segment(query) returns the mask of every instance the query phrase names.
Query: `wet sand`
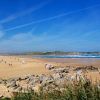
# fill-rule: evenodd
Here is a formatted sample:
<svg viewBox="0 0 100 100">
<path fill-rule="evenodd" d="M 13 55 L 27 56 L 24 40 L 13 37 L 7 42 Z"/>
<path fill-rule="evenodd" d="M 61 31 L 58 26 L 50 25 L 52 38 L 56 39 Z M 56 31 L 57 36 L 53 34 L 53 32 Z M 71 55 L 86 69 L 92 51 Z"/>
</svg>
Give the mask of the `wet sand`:
<svg viewBox="0 0 100 100">
<path fill-rule="evenodd" d="M 92 65 L 98 67 L 100 67 L 100 59 L 98 58 L 43 58 L 41 59 L 42 58 L 38 59 L 41 60 L 50 62 L 54 63 L 53 62 L 60 64 L 63 64 L 73 66 L 81 66 Z"/>
</svg>

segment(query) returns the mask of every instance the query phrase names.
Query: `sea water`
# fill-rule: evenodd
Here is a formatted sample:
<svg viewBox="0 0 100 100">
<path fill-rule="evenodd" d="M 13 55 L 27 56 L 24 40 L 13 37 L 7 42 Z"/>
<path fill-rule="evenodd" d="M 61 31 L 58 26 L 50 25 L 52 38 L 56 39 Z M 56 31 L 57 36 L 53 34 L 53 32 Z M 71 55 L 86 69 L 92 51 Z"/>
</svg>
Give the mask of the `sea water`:
<svg viewBox="0 0 100 100">
<path fill-rule="evenodd" d="M 100 55 L 34 55 L 33 58 L 99 58 L 100 60 Z"/>
</svg>

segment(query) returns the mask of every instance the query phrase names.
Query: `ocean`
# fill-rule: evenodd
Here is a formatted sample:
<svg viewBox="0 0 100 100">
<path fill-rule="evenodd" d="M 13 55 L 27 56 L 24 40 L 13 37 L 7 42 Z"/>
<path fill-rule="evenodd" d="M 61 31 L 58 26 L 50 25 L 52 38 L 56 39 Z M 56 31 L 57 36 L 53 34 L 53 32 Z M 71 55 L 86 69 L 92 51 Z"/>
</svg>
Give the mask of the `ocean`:
<svg viewBox="0 0 100 100">
<path fill-rule="evenodd" d="M 100 60 L 100 55 L 34 55 L 33 58 L 99 58 Z"/>
</svg>

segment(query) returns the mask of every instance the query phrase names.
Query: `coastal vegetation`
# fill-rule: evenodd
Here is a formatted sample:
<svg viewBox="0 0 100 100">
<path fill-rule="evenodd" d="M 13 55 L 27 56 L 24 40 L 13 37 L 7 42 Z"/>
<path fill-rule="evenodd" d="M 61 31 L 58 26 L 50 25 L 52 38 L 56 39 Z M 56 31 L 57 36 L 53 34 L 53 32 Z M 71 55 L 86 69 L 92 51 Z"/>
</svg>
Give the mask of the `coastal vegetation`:
<svg viewBox="0 0 100 100">
<path fill-rule="evenodd" d="M 99 65 L 97 66 L 93 65 L 71 66 L 66 65 L 64 66 L 60 65 L 56 65 L 52 63 L 45 63 L 42 68 L 51 73 L 47 75 L 47 74 L 44 73 L 40 74 L 31 74 L 31 73 L 27 75 L 26 74 L 15 77 L 14 76 L 6 79 L 7 78 L 2 77 L 0 80 L 0 88 L 1 92 L 0 96 L 0 100 L 100 100 L 100 69 Z M 5 59 L 4 55 L 2 60 L 1 58 L 1 64 L 5 65 L 5 68 L 14 69 L 14 62 L 18 62 L 18 66 L 16 68 L 21 65 L 26 66 L 31 60 L 30 58 L 29 62 L 24 58 L 16 57 L 12 57 L 10 56 Z M 22 70 L 28 70 L 23 67 L 23 69 L 21 69 L 21 73 L 22 75 Z M 8 63 L 11 61 L 13 61 L 13 63 Z M 8 58 L 11 60 L 6 60 Z M 29 65 L 27 68 L 29 69 Z M 38 69 L 42 66 L 38 67 Z M 8 67 L 6 66 L 9 65 Z M 12 69 L 11 72 L 12 73 Z M 38 62 L 37 63 L 38 65 Z M 36 67 L 36 64 L 35 65 Z M 6 92 L 3 92 L 4 91 Z"/>
<path fill-rule="evenodd" d="M 22 77 L 12 78 L 5 80 L 1 80 L 1 84 L 7 87 L 8 93 L 11 93 L 10 97 L 7 97 L 2 95 L 0 100 L 100 100 L 100 81 L 99 79 L 93 80 L 90 77 L 89 79 L 85 73 L 88 71 L 95 72 L 97 72 L 99 75 L 99 71 L 98 68 L 91 66 L 82 67 L 78 67 L 74 69 L 70 69 L 68 67 L 58 68 L 54 68 L 53 66 L 46 64 L 45 68 L 48 70 L 52 70 L 53 71 L 52 75 L 43 75 L 45 74 L 39 75 L 31 75 Z M 75 73 L 73 75 L 69 74 L 69 70 L 70 71 L 73 70 Z"/>
<path fill-rule="evenodd" d="M 39 92 L 37 93 L 33 91 L 26 93 L 21 93 L 21 92 L 19 93 L 15 96 L 10 99 L 11 98 L 5 98 L 0 100 L 100 100 L 100 86 L 97 84 L 99 83 L 93 84 L 92 81 L 88 80 L 84 82 L 81 80 L 80 81 L 76 81 L 72 83 L 67 84 L 63 90 L 62 91 L 58 90 L 48 91 L 44 92 L 42 88 L 41 88 Z"/>
</svg>

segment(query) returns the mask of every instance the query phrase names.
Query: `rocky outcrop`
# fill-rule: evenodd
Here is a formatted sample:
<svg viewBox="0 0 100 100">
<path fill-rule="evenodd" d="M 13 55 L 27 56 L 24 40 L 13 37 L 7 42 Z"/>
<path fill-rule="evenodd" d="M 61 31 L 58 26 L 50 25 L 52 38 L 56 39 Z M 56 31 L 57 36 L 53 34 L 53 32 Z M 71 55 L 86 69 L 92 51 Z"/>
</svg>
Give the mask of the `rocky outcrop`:
<svg viewBox="0 0 100 100">
<path fill-rule="evenodd" d="M 57 68 L 53 70 L 55 74 L 56 73 L 69 73 L 69 69 L 67 68 Z"/>
<path fill-rule="evenodd" d="M 54 69 L 54 66 L 50 64 L 45 64 L 45 68 L 49 70 Z"/>
<path fill-rule="evenodd" d="M 83 70 L 96 70 L 98 69 L 92 66 L 78 67 L 74 69 L 74 72 L 73 69 L 69 69 L 68 67 L 54 68 L 54 67 L 50 65 L 46 65 L 45 67 L 47 67 L 45 68 L 52 71 L 52 74 L 50 75 L 43 75 L 45 74 L 39 75 L 29 75 L 21 77 L 15 78 L 11 78 L 7 80 L 0 79 L 0 84 L 2 84 L 6 87 L 8 91 L 7 93 L 24 92 L 28 92 L 30 90 L 38 92 L 41 87 L 43 88 L 43 91 L 50 91 L 54 89 L 56 90 L 60 89 L 58 90 L 63 90 L 67 83 L 70 82 L 75 82 L 75 80 L 79 81 L 80 77 L 84 82 L 85 80 L 83 73 Z M 69 73 L 71 72 L 69 71 L 73 71 L 74 73 L 73 75 Z M 1 98 L 3 95 L 0 96 Z"/>
<path fill-rule="evenodd" d="M 78 67 L 73 70 L 75 71 L 82 70 L 86 70 L 85 71 L 87 70 L 92 71 L 98 71 L 98 68 L 93 66 L 87 66 L 83 67 Z"/>
</svg>

